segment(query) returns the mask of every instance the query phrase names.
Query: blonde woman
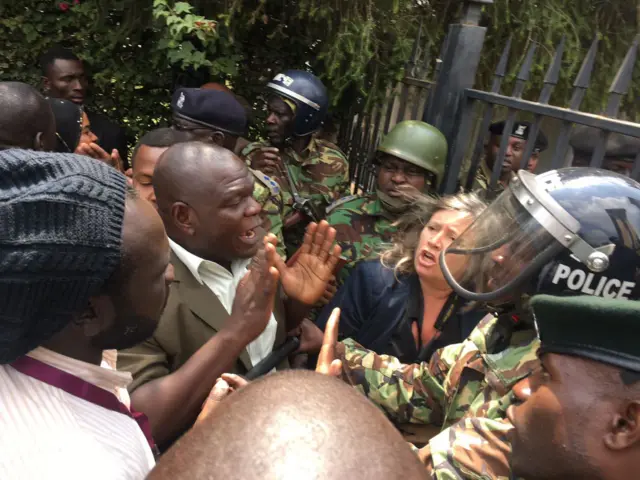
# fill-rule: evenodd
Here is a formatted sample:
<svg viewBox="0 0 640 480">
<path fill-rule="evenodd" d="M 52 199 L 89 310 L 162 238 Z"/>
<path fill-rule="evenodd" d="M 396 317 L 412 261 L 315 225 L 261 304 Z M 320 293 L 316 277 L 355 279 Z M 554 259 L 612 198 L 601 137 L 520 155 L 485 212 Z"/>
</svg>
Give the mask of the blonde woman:
<svg viewBox="0 0 640 480">
<path fill-rule="evenodd" d="M 340 337 L 354 339 L 368 349 L 398 357 L 403 364 L 427 360 L 435 350 L 450 344 L 461 342 L 473 329 L 486 312 L 471 309 L 454 294 L 442 274 L 439 256 L 479 215 L 487 207 L 475 194 L 460 194 L 439 198 L 421 196 L 415 202 L 415 207 L 398 221 L 399 233 L 393 246 L 382 253 L 380 260 L 359 263 L 345 284 L 317 318 L 316 325 L 323 329 L 333 308 L 341 307 Z M 479 268 L 462 260 L 456 262 L 447 260 L 453 275 L 462 274 L 469 283 L 480 276 Z"/>
</svg>

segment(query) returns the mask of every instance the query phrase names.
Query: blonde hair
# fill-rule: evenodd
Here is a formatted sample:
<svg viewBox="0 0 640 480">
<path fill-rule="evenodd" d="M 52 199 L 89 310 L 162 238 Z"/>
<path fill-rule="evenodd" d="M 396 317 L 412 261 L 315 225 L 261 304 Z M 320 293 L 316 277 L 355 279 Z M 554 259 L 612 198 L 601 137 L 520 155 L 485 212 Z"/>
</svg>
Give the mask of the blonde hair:
<svg viewBox="0 0 640 480">
<path fill-rule="evenodd" d="M 459 194 L 437 197 L 422 195 L 416 196 L 412 201 L 413 207 L 393 224 L 399 228 L 393 246 L 381 253 L 381 262 L 385 267 L 393 270 L 396 277 L 403 275 L 415 273 L 414 259 L 420 236 L 423 229 L 437 211 L 450 210 L 468 213 L 474 220 L 484 211 L 487 206 L 475 193 L 459 193 Z M 467 281 L 476 269 L 468 268 L 464 281 Z"/>
</svg>

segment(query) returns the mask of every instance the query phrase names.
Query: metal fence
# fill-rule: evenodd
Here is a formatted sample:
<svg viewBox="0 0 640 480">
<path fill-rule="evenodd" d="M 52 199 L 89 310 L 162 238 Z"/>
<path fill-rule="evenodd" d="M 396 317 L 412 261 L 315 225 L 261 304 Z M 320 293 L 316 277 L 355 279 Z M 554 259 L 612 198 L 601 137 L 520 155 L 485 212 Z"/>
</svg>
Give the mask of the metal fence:
<svg viewBox="0 0 640 480">
<path fill-rule="evenodd" d="M 607 142 L 612 132 L 634 137 L 640 137 L 640 125 L 618 119 L 619 111 L 623 97 L 628 93 L 638 52 L 638 37 L 632 44 L 610 87 L 607 108 L 599 115 L 579 111 L 580 107 L 589 86 L 598 48 L 598 39 L 594 40 L 575 79 L 571 100 L 566 107 L 550 105 L 549 100 L 559 78 L 564 48 L 564 37 L 556 49 L 554 57 L 549 67 L 537 102 L 521 99 L 528 82 L 536 51 L 536 44 L 531 46 L 517 76 L 514 90 L 510 96 L 501 93 L 502 81 L 505 75 L 511 47 L 510 41 L 505 47 L 495 73 L 492 87 L 489 92 L 466 88 L 458 115 L 459 130 L 450 152 L 447 172 L 443 192 L 448 193 L 455 191 L 460 183 L 465 190 L 471 188 L 482 158 L 485 142 L 493 116 L 494 106 L 507 107 L 507 113 L 504 131 L 510 132 L 519 113 L 533 114 L 533 120 L 524 151 L 520 168 L 525 168 L 533 150 L 543 117 L 553 118 L 562 122 L 550 165 L 551 169 L 563 167 L 568 150 L 571 130 L 574 124 L 596 128 L 597 141 L 590 163 L 590 167 L 602 167 Z M 490 188 L 496 188 L 508 145 L 509 135 L 502 135 L 499 154 L 493 168 L 490 180 Z M 484 110 L 480 126 L 474 139 L 474 109 L 479 108 Z M 634 164 L 631 176 L 639 180 L 640 154 Z M 466 174 L 461 177 L 465 157 L 470 157 L 470 166 Z"/>
<path fill-rule="evenodd" d="M 511 132 L 515 121 L 522 114 L 533 117 L 520 167 L 524 169 L 532 153 L 542 120 L 549 117 L 562 123 L 549 168 L 563 167 L 569 147 L 570 134 L 574 124 L 595 128 L 596 144 L 590 163 L 593 168 L 602 166 L 608 139 L 612 133 L 640 138 L 640 125 L 619 119 L 621 102 L 629 91 L 638 52 L 639 37 L 635 39 L 612 81 L 605 110 L 600 115 L 579 111 L 590 84 L 598 48 L 598 39 L 594 40 L 575 79 L 572 97 L 566 107 L 548 104 L 559 79 L 565 43 L 564 37 L 560 42 L 547 72 L 537 102 L 521 98 L 530 82 L 530 72 L 535 60 L 536 43 L 527 51 L 510 96 L 501 91 L 511 52 L 511 39 L 505 46 L 495 71 L 491 90 L 485 91 L 472 88 L 480 59 L 486 29 L 479 26 L 482 8 L 493 0 L 463 0 L 463 13 L 458 24 L 451 24 L 437 60 L 432 63 L 428 57 L 429 48 L 421 48 L 420 34 L 416 39 L 411 57 L 406 66 L 405 75 L 400 84 L 390 89 L 386 102 L 367 110 L 353 111 L 339 131 L 338 142 L 349 158 L 352 184 L 358 192 L 371 192 L 375 186 L 375 171 L 371 160 L 380 140 L 397 122 L 408 119 L 422 119 L 443 131 L 450 146 L 445 176 L 440 186 L 440 193 L 451 193 L 459 189 L 471 189 L 483 156 L 485 142 L 496 108 L 507 109 L 504 132 Z M 510 136 L 503 134 L 498 155 L 491 173 L 489 189 L 497 187 Z M 632 177 L 640 181 L 640 154 L 631 171 Z M 427 79 L 431 63 L 435 64 L 431 81 Z"/>
<path fill-rule="evenodd" d="M 350 168 L 350 179 L 355 192 L 366 193 L 375 189 L 375 168 L 372 162 L 375 151 L 382 138 L 398 123 L 404 120 L 414 120 L 422 118 L 424 110 L 428 107 L 429 95 L 432 86 L 435 82 L 427 79 L 429 72 L 437 79 L 440 62 L 436 60 L 435 67 L 431 69 L 430 46 L 427 42 L 423 45 L 421 41 L 421 27 L 414 43 L 411 56 L 405 67 L 404 77 L 399 83 L 389 88 L 384 101 L 368 108 L 364 108 L 355 104 L 338 131 L 338 143 L 348 157 Z"/>
</svg>

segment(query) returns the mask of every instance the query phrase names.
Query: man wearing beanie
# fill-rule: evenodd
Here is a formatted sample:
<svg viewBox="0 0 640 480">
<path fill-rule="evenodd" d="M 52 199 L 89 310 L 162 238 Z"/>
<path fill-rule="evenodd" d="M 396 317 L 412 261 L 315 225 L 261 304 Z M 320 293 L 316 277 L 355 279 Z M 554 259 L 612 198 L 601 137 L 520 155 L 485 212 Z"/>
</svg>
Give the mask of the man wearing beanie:
<svg viewBox="0 0 640 480">
<path fill-rule="evenodd" d="M 538 480 L 562 479 L 567 480 L 624 480 L 638 477 L 640 469 L 640 343 L 640 302 L 615 300 L 596 297 L 563 297 L 537 296 L 531 301 L 541 345 L 538 354 L 542 368 L 515 386 L 514 391 L 523 404 L 509 407 L 508 416 L 514 427 L 509 433 L 513 449 L 511 463 L 514 477 Z"/>
<path fill-rule="evenodd" d="M 153 334 L 165 303 L 173 271 L 169 263 L 169 245 L 161 220 L 152 206 L 127 188 L 125 176 L 105 164 L 82 156 L 12 149 L 0 152 L 0 452 L 0 479 L 64 478 L 69 479 L 142 479 L 154 464 L 154 443 L 145 417 L 130 410 L 126 386 L 131 380 L 130 374 L 115 371 L 115 349 L 133 346 Z"/>
</svg>

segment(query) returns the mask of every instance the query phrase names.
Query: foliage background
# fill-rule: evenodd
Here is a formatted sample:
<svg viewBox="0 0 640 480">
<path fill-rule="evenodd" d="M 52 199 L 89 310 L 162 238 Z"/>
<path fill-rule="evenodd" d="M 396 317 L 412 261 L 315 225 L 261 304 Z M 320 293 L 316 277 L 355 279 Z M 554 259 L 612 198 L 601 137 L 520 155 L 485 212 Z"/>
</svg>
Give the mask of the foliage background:
<svg viewBox="0 0 640 480">
<path fill-rule="evenodd" d="M 402 77 L 419 25 L 423 22 L 423 48 L 429 51 L 432 60 L 423 75 L 430 76 L 448 25 L 457 19 L 462 2 L 453 0 L 193 0 L 184 3 L 170 0 L 24 0 L 17 2 L 0 1 L 0 80 L 17 80 L 39 85 L 38 56 L 56 43 L 71 47 L 86 63 L 92 75 L 92 104 L 126 126 L 131 140 L 166 119 L 172 90 L 178 85 L 198 86 L 208 81 L 223 81 L 254 105 L 259 119 L 261 110 L 260 94 L 265 81 L 282 68 L 305 68 L 321 76 L 331 92 L 334 118 L 339 120 L 354 101 L 371 104 L 380 100 L 389 84 Z M 496 0 L 485 8 L 483 23 L 489 28 L 477 82 L 479 89 L 488 87 L 495 64 L 508 37 L 514 37 L 510 71 L 502 91 L 509 92 L 519 65 L 530 42 L 540 42 L 527 99 L 536 97 L 555 47 L 562 35 L 566 35 L 566 49 L 561 81 L 551 102 L 564 105 L 570 96 L 571 85 L 594 35 L 602 38 L 593 84 L 582 107 L 596 113 L 602 108 L 613 75 L 640 29 L 640 5 L 634 0 Z M 623 107 L 630 117 L 640 120 L 640 71 L 637 67 L 633 90 Z"/>
</svg>

